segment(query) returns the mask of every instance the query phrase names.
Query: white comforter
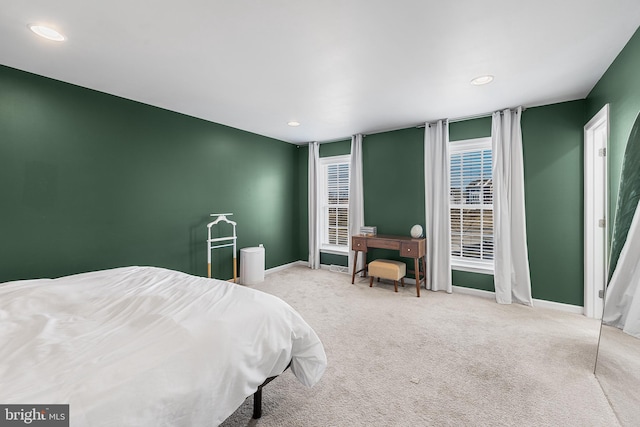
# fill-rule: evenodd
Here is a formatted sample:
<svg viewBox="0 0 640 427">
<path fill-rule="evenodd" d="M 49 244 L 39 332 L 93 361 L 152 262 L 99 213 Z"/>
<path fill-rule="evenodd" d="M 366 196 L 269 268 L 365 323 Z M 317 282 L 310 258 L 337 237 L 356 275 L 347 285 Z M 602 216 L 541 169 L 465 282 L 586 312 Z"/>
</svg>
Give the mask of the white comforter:
<svg viewBox="0 0 640 427">
<path fill-rule="evenodd" d="M 320 340 L 298 313 L 277 297 L 230 283 L 152 267 L 127 267 L 59 278 L 19 281 L 0 284 L 0 402 L 28 404 L 70 404 L 71 426 L 217 426 L 241 405 L 267 377 L 281 374 L 291 360 L 291 370 L 304 385 L 312 386 L 321 378 L 326 365 L 326 357 Z"/>
</svg>

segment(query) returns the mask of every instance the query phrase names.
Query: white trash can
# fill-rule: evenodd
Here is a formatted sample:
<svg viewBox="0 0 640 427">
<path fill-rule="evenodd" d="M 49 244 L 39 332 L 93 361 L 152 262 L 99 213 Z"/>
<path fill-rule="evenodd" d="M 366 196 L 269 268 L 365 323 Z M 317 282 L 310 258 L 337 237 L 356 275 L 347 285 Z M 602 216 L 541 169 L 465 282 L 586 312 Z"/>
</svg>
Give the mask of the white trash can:
<svg viewBox="0 0 640 427">
<path fill-rule="evenodd" d="M 240 283 L 244 285 L 252 285 L 264 281 L 265 261 L 265 250 L 262 244 L 257 247 L 242 248 L 240 251 Z"/>
</svg>

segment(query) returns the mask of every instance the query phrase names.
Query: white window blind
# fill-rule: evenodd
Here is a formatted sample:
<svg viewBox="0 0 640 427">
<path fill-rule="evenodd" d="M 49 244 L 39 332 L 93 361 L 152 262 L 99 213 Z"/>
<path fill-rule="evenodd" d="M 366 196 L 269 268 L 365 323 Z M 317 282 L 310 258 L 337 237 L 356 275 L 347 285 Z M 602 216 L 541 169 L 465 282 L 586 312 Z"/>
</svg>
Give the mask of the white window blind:
<svg viewBox="0 0 640 427">
<path fill-rule="evenodd" d="M 478 268 L 484 270 L 493 270 L 493 194 L 491 138 L 481 138 L 470 140 L 450 142 L 450 198 L 451 220 L 451 243 L 452 265 L 456 267 Z"/>
<path fill-rule="evenodd" d="M 324 175 L 323 183 L 324 185 L 322 209 L 321 213 L 323 228 L 323 240 L 321 249 L 344 251 L 348 250 L 349 237 L 348 218 L 349 196 L 349 156 L 334 156 L 320 159 L 323 166 Z"/>
</svg>

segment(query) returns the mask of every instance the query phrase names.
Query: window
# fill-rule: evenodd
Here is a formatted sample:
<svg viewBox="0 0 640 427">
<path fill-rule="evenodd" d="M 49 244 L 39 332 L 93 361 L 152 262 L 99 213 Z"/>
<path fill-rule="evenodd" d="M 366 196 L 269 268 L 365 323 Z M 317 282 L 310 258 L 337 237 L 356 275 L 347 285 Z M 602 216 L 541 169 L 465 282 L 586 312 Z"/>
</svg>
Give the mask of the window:
<svg viewBox="0 0 640 427">
<path fill-rule="evenodd" d="M 493 193 L 491 137 L 470 140 L 456 141 L 450 143 L 450 199 L 452 268 L 462 270 L 489 273 L 493 272 Z"/>
<path fill-rule="evenodd" d="M 348 216 L 349 204 L 349 179 L 350 155 L 326 157 L 320 159 L 322 177 L 320 187 L 320 193 L 319 214 L 322 240 L 320 248 L 322 252 L 334 253 L 343 255 L 348 253 L 349 241 Z"/>
</svg>

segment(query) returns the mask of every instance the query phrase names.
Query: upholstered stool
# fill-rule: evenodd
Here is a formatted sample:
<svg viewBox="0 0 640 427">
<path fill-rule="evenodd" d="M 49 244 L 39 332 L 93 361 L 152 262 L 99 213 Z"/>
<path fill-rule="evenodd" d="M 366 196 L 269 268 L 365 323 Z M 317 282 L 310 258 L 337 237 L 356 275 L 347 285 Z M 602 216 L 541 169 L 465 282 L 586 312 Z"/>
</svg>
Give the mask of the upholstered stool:
<svg viewBox="0 0 640 427">
<path fill-rule="evenodd" d="M 395 292 L 397 292 L 397 281 L 400 280 L 403 287 L 404 287 L 404 277 L 406 274 L 406 266 L 403 262 L 391 260 L 380 259 L 370 262 L 368 265 L 368 273 L 370 277 L 370 287 L 373 287 L 373 279 L 374 277 L 386 279 L 393 280 Z"/>
</svg>

